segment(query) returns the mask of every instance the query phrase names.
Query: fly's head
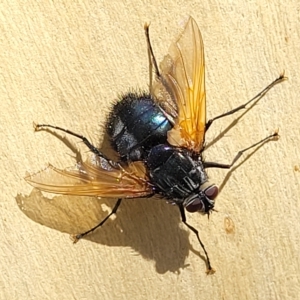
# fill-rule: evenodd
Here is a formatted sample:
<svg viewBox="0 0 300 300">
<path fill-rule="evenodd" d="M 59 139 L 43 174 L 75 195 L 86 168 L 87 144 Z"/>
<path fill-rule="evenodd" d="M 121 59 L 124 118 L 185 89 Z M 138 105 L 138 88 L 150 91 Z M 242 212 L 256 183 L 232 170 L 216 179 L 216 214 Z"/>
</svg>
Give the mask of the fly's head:
<svg viewBox="0 0 300 300">
<path fill-rule="evenodd" d="M 192 213 L 197 211 L 203 214 L 209 214 L 212 209 L 214 208 L 215 200 L 218 194 L 218 187 L 214 184 L 210 183 L 207 181 L 201 185 L 199 191 L 186 198 L 183 203 L 184 206 L 187 211 Z"/>
</svg>

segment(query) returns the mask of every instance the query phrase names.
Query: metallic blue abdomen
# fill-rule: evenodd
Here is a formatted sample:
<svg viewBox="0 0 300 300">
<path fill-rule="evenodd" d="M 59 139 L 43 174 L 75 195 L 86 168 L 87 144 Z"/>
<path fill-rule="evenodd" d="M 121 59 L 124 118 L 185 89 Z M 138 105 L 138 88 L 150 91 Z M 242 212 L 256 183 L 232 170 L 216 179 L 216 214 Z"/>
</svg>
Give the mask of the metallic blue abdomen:
<svg viewBox="0 0 300 300">
<path fill-rule="evenodd" d="M 149 94 L 138 94 L 130 93 L 123 96 L 121 100 L 115 104 L 109 118 L 107 125 L 107 132 L 110 137 L 113 148 L 119 153 L 122 160 L 129 160 L 131 161 L 144 160 L 147 156 L 152 147 L 157 146 L 155 145 L 166 143 L 167 139 L 167 132 L 172 128 L 171 124 L 157 105 L 156 105 Z"/>
</svg>

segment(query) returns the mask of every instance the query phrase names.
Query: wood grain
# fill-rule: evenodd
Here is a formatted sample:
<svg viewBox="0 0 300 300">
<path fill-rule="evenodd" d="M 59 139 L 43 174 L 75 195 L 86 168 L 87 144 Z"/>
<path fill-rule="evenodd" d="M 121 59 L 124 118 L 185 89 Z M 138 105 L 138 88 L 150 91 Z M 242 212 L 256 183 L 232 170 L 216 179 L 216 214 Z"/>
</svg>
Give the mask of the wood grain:
<svg viewBox="0 0 300 300">
<path fill-rule="evenodd" d="M 2 187 L 0 229 L 1 240 L 0 299 L 299 299 L 300 290 L 299 230 L 300 201 L 299 114 L 300 110 L 299 57 L 299 1 L 236 1 L 230 4 L 222 4 L 218 1 L 153 1 L 149 4 L 142 1 L 87 1 L 83 4 L 71 1 L 16 1 L 2 1 L 0 8 L 1 129 L 0 133 L 1 183 Z M 32 122 L 48 123 L 71 129 L 88 137 L 96 144 L 100 144 L 102 126 L 110 106 L 119 94 L 133 88 L 148 89 L 148 63 L 143 27 L 145 22 L 151 22 L 150 32 L 155 53 L 160 61 L 178 32 L 182 21 L 190 14 L 195 18 L 202 33 L 205 47 L 208 117 L 213 117 L 245 102 L 266 86 L 284 70 L 289 80 L 273 89 L 216 143 L 207 150 L 206 159 L 229 163 L 237 151 L 259 140 L 279 128 L 280 140 L 266 144 L 232 172 L 224 170 L 210 170 L 209 175 L 223 189 L 216 202 L 216 212 L 208 219 L 198 214 L 188 214 L 188 221 L 198 229 L 216 272 L 213 276 L 207 276 L 201 250 L 195 237 L 182 226 L 177 209 L 163 201 L 153 200 L 134 200 L 125 202 L 115 218 L 85 240 L 73 245 L 66 233 L 89 228 L 106 215 L 114 205 L 114 201 L 74 197 L 55 197 L 34 191 L 23 179 L 27 172 L 36 172 L 50 163 L 61 168 L 74 165 L 76 152 L 88 155 L 85 148 L 76 140 L 62 136 L 63 141 L 46 132 L 33 133 Z M 240 114 L 216 122 L 209 131 L 208 140 L 212 140 L 225 130 Z"/>
</svg>

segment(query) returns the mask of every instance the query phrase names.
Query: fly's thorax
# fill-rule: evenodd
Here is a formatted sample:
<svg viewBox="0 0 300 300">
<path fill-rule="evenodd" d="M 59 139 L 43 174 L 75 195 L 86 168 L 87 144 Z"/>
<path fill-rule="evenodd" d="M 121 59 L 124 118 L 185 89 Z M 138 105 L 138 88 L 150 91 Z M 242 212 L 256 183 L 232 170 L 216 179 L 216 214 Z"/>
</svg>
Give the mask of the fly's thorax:
<svg viewBox="0 0 300 300">
<path fill-rule="evenodd" d="M 146 161 L 149 172 L 149 177 L 153 185 L 158 189 L 161 194 L 175 203 L 183 203 L 187 210 L 194 210 L 194 209 L 207 211 L 213 207 L 213 199 L 208 198 L 209 194 L 216 194 L 215 185 L 208 187 L 205 184 L 208 180 L 200 157 L 195 160 L 190 151 L 170 146 L 171 145 L 162 144 L 152 148 Z M 199 205 L 203 202 L 203 206 Z"/>
</svg>

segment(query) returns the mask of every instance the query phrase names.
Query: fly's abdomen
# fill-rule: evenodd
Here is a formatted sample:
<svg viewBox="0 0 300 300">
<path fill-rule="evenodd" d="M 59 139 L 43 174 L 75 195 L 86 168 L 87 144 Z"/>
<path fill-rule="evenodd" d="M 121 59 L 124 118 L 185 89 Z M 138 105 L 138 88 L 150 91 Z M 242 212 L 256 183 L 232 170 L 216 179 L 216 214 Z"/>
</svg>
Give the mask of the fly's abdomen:
<svg viewBox="0 0 300 300">
<path fill-rule="evenodd" d="M 107 127 L 107 132 L 110 137 L 113 148 L 119 153 L 122 160 L 128 160 L 135 161 L 145 159 L 151 148 L 159 144 L 166 142 L 167 137 L 167 133 L 172 127 L 171 123 L 168 120 L 163 113 L 148 94 L 142 94 L 138 95 L 133 93 L 129 93 L 122 97 L 121 101 L 115 104 L 108 120 Z"/>
<path fill-rule="evenodd" d="M 192 159 L 190 153 L 187 151 L 166 145 L 159 145 L 153 148 L 152 148 L 147 159 L 147 164 L 151 181 L 155 186 L 159 188 L 161 193 L 168 198 L 173 200 L 174 202 L 178 202 L 182 201 L 193 194 L 199 192 L 200 185 L 208 179 L 201 163 Z"/>
</svg>

